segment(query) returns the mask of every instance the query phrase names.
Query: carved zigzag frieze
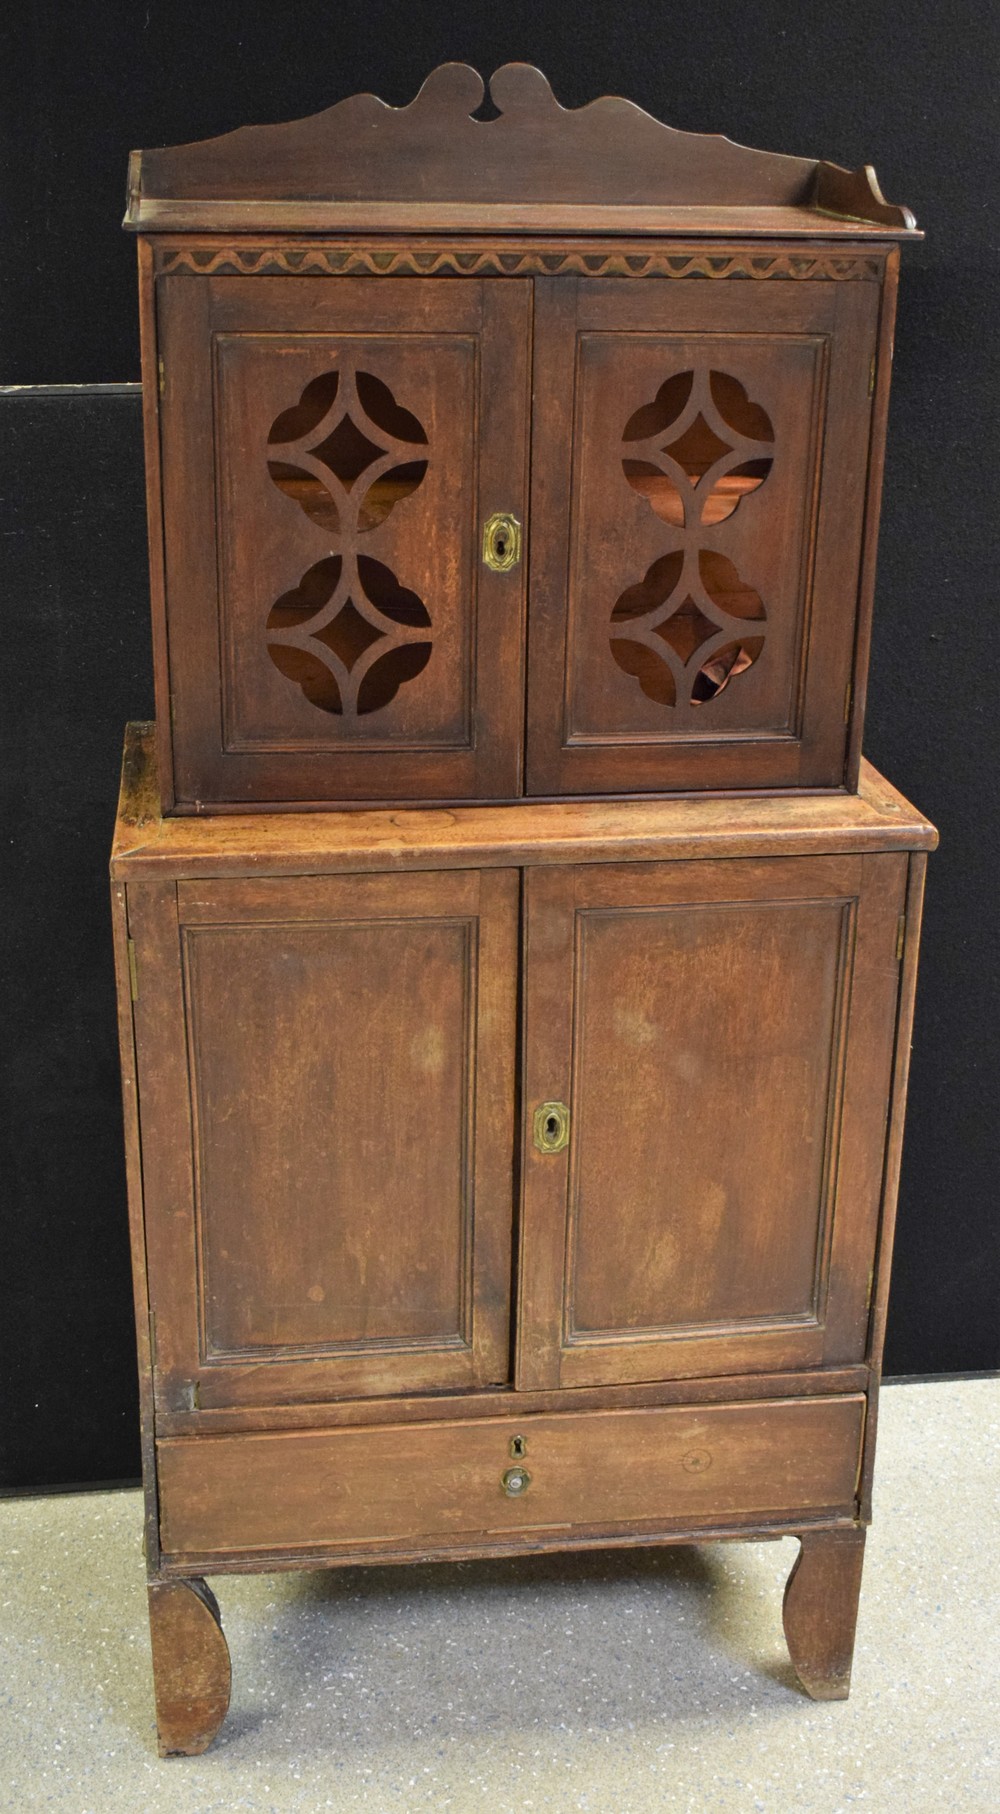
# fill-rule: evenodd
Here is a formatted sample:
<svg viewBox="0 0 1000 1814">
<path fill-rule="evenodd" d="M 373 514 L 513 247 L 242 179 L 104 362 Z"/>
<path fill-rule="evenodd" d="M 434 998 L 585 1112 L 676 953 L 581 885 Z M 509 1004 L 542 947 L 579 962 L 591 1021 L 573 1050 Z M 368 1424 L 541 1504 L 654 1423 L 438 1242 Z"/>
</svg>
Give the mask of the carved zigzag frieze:
<svg viewBox="0 0 1000 1814">
<path fill-rule="evenodd" d="M 243 245 L 219 247 L 187 246 L 162 248 L 156 255 L 157 274 L 236 275 L 376 275 L 409 276 L 550 275 L 569 273 L 592 277 L 651 277 L 680 279 L 743 280 L 879 281 L 882 261 L 874 256 L 740 250 L 632 250 L 620 248 L 596 250 L 471 246 L 467 244 L 438 247 L 335 245 L 296 248 Z"/>
</svg>

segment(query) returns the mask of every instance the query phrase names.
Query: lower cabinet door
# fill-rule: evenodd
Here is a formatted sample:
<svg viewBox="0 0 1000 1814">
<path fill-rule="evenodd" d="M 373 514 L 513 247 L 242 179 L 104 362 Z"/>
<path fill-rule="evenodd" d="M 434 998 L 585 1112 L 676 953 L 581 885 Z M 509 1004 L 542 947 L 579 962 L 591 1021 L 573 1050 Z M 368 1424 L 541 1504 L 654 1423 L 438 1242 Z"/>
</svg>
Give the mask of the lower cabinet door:
<svg viewBox="0 0 1000 1814">
<path fill-rule="evenodd" d="M 130 884 L 127 904 L 136 960 L 135 1016 L 148 1264 L 158 1406 L 175 1411 L 488 1384 L 508 1378 L 518 874 L 510 871 L 306 877 Z"/>
<path fill-rule="evenodd" d="M 863 1359 L 879 1209 L 898 985 L 897 936 L 907 872 L 906 856 L 881 854 L 585 866 L 532 871 L 526 879 L 523 1194 L 520 1244 L 517 1379 L 519 1387 L 579 1386 L 844 1364 Z"/>
</svg>

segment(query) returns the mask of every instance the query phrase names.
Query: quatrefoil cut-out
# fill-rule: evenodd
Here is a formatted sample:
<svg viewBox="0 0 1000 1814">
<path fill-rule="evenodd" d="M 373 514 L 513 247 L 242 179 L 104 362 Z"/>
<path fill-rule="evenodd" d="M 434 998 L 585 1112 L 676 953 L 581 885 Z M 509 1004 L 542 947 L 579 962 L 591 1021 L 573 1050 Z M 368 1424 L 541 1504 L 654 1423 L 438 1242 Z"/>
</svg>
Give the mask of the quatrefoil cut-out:
<svg viewBox="0 0 1000 1814">
<path fill-rule="evenodd" d="M 354 537 L 377 529 L 399 503 L 420 487 L 429 461 L 410 457 L 414 447 L 427 446 L 427 436 L 417 417 L 398 403 L 388 385 L 369 372 L 341 368 L 320 374 L 305 386 L 297 403 L 277 415 L 268 438 L 268 471 L 277 488 L 329 538 L 337 538 L 344 549 L 312 564 L 295 587 L 276 600 L 266 621 L 271 662 L 319 709 L 344 717 L 364 716 L 391 703 L 401 686 L 421 673 L 431 657 L 430 617 L 419 595 L 403 586 L 388 564 L 354 551 Z"/>
<path fill-rule="evenodd" d="M 765 411 L 749 399 L 743 386 L 726 372 L 699 370 L 674 374 L 662 384 L 652 402 L 638 408 L 628 420 L 622 437 L 627 449 L 621 461 L 626 478 L 662 520 L 676 527 L 713 526 L 731 517 L 746 496 L 760 487 L 772 466 L 773 427 Z"/>
<path fill-rule="evenodd" d="M 688 554 L 680 549 L 655 560 L 641 581 L 621 595 L 612 612 L 611 651 L 619 667 L 638 680 L 644 695 L 661 705 L 702 704 L 718 695 L 734 677 L 752 665 L 763 648 L 765 612 L 761 597 L 742 581 L 734 565 L 725 556 L 707 549 Z M 748 633 L 752 623 L 757 633 Z"/>
<path fill-rule="evenodd" d="M 667 377 L 651 401 L 634 410 L 624 428 L 622 466 L 626 480 L 663 522 L 684 533 L 683 544 L 654 561 L 640 582 L 623 591 L 612 610 L 610 648 L 617 665 L 636 680 L 645 696 L 663 706 L 701 705 L 714 698 L 757 660 L 764 646 L 766 613 L 763 601 L 722 552 L 698 546 L 702 531 L 728 521 L 747 497 L 764 483 L 772 466 L 774 435 L 770 418 L 733 376 L 716 370 L 690 370 Z"/>
<path fill-rule="evenodd" d="M 273 482 L 320 527 L 332 535 L 371 531 L 383 523 L 396 505 L 420 486 L 427 469 L 427 459 L 412 458 L 413 446 L 427 446 L 427 435 L 417 418 L 397 402 L 388 386 L 370 372 L 326 371 L 306 385 L 297 405 L 278 414 L 268 436 L 268 469 Z"/>
</svg>

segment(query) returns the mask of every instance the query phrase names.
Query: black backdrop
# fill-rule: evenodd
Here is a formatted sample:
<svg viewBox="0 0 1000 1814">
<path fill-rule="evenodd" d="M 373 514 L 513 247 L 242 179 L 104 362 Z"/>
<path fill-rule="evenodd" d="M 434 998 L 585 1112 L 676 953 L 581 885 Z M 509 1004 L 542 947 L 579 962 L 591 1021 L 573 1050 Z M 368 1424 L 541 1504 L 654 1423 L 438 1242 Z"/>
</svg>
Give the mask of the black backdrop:
<svg viewBox="0 0 1000 1814">
<path fill-rule="evenodd" d="M 697 9 L 674 2 L 486 4 L 212 4 L 210 0 L 39 0 L 8 12 L 1 63 L 4 184 L 2 382 L 0 397 L 0 506 L 3 512 L 3 965 L 6 982 L 0 1306 L 0 1484 L 16 1487 L 125 1478 L 137 1473 L 136 1405 L 105 875 L 123 720 L 151 713 L 135 309 L 133 247 L 119 231 L 129 148 L 206 136 L 248 122 L 300 116 L 364 87 L 402 105 L 438 61 L 461 57 L 488 73 L 511 58 L 539 63 L 567 106 L 618 91 L 681 128 L 717 131 L 756 146 L 854 164 L 873 158 L 886 196 L 914 207 L 928 240 L 905 254 L 879 572 L 866 751 L 942 828 L 942 849 L 932 862 L 887 1361 L 890 1373 L 960 1371 L 996 1367 L 1000 1262 L 996 1214 L 997 940 L 996 687 L 997 255 L 991 212 L 998 176 L 991 128 L 1000 27 L 993 0 L 847 1 L 835 8 L 727 0 Z"/>
</svg>

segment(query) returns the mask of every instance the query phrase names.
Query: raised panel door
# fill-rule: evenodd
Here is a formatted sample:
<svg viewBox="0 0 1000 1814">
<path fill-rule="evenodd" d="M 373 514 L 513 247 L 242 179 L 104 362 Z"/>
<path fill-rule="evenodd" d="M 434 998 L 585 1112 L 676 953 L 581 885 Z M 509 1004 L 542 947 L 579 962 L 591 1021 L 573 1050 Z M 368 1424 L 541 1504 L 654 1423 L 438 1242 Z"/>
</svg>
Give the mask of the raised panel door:
<svg viewBox="0 0 1000 1814">
<path fill-rule="evenodd" d="M 875 281 L 698 282 L 539 279 L 536 322 L 527 786 L 533 793 L 843 785 L 855 635 L 879 289 Z"/>
<path fill-rule="evenodd" d="M 586 1385 L 853 1363 L 865 1357 L 868 1291 L 878 1221 L 897 991 L 896 941 L 907 859 L 888 855 L 581 867 L 530 873 L 526 893 L 525 1117 L 517 1381 L 520 1386 Z M 553 1100 L 569 1109 L 569 1143 L 541 1151 L 534 1136 L 534 1109 Z"/>
<path fill-rule="evenodd" d="M 155 1323 L 157 1401 L 172 1410 L 479 1385 L 507 1380 L 518 878 L 514 871 L 132 885 L 128 904 L 139 981 L 135 1012 L 150 1297 Z"/>
<path fill-rule="evenodd" d="M 521 786 L 524 568 L 493 572 L 481 559 L 484 520 L 498 511 L 525 517 L 530 283 L 524 281 L 198 276 L 160 278 L 156 309 L 164 375 L 161 421 L 174 797 L 179 808 L 517 794 Z"/>
</svg>

